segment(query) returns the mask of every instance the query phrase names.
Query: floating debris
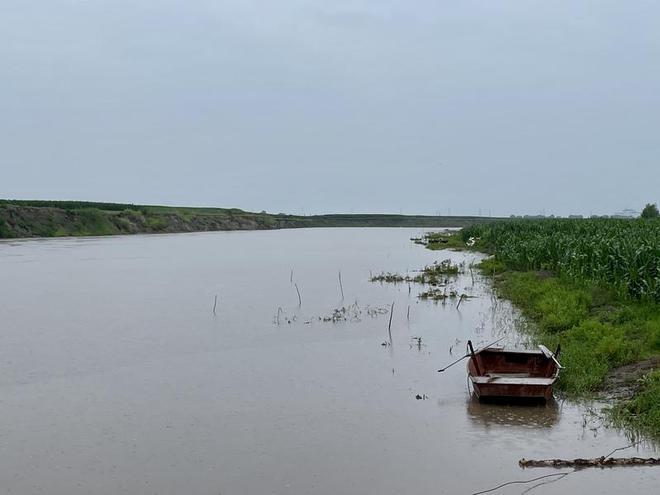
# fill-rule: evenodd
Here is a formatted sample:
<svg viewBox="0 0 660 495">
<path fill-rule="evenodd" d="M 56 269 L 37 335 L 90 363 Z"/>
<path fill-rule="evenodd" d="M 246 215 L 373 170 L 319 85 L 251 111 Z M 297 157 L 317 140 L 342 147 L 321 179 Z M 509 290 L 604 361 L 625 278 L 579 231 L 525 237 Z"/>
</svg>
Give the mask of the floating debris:
<svg viewBox="0 0 660 495">
<path fill-rule="evenodd" d="M 374 307 L 368 306 L 361 308 L 357 301 L 352 304 L 333 309 L 330 314 L 313 316 L 301 317 L 304 324 L 310 324 L 315 321 L 320 322 L 332 323 L 351 322 L 360 322 L 365 314 L 373 318 L 382 315 L 387 314 L 391 311 L 386 307 Z M 290 324 L 296 322 L 299 316 L 294 314 L 290 316 L 279 306 L 273 318 L 273 324 L 280 325 L 284 323 Z"/>
</svg>

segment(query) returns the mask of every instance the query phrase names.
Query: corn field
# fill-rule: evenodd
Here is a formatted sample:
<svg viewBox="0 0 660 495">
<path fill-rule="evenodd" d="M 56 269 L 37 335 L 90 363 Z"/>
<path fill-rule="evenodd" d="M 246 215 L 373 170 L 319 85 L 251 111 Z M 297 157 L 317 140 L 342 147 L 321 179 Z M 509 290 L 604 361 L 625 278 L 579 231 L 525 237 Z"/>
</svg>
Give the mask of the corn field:
<svg viewBox="0 0 660 495">
<path fill-rule="evenodd" d="M 560 275 L 582 280 L 590 280 L 604 283 L 613 287 L 623 295 L 636 299 L 660 302 L 660 220 L 578 219 L 540 219 L 536 220 L 514 220 L 476 225 L 462 229 L 463 241 L 475 238 L 495 254 L 496 258 L 509 268 L 517 270 L 548 270 Z"/>
</svg>

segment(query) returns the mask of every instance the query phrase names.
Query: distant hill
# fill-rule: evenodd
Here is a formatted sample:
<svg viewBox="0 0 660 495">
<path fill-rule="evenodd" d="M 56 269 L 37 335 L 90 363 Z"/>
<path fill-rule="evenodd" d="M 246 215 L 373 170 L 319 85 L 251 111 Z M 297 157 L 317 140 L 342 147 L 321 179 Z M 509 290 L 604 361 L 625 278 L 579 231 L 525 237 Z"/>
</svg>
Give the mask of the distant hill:
<svg viewBox="0 0 660 495">
<path fill-rule="evenodd" d="M 305 216 L 248 212 L 238 209 L 179 207 L 70 201 L 13 200 L 0 200 L 0 238 L 84 236 L 148 233 L 165 233 L 234 230 L 261 230 L 314 227 L 419 227 L 423 228 L 462 227 L 476 223 L 495 219 L 471 216 L 432 216 L 376 214 L 337 214 Z"/>
</svg>

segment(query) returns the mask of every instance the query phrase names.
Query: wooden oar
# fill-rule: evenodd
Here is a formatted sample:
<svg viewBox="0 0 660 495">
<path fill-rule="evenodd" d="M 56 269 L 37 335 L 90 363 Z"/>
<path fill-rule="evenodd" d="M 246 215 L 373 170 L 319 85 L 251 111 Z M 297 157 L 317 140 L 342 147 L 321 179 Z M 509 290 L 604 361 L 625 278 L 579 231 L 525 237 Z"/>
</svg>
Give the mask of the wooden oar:
<svg viewBox="0 0 660 495">
<path fill-rule="evenodd" d="M 447 369 L 451 367 L 464 359 L 471 356 L 471 354 L 467 354 L 462 357 L 443 368 L 438 370 L 438 372 L 443 372 Z M 475 353 L 477 353 L 483 350 L 488 348 L 504 339 L 506 337 L 503 337 L 499 339 L 476 351 Z"/>
</svg>

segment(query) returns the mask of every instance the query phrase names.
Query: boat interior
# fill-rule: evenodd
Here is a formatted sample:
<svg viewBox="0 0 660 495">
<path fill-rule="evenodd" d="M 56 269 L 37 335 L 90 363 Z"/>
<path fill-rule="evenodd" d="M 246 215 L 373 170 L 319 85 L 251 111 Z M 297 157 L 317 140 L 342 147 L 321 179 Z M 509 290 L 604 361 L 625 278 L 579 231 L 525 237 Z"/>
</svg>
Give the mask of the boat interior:
<svg viewBox="0 0 660 495">
<path fill-rule="evenodd" d="M 559 372 L 556 362 L 541 351 L 515 351 L 499 349 L 485 349 L 475 354 L 473 358 L 469 360 L 468 368 L 472 376 L 483 376 L 491 378 L 552 378 Z"/>
</svg>

